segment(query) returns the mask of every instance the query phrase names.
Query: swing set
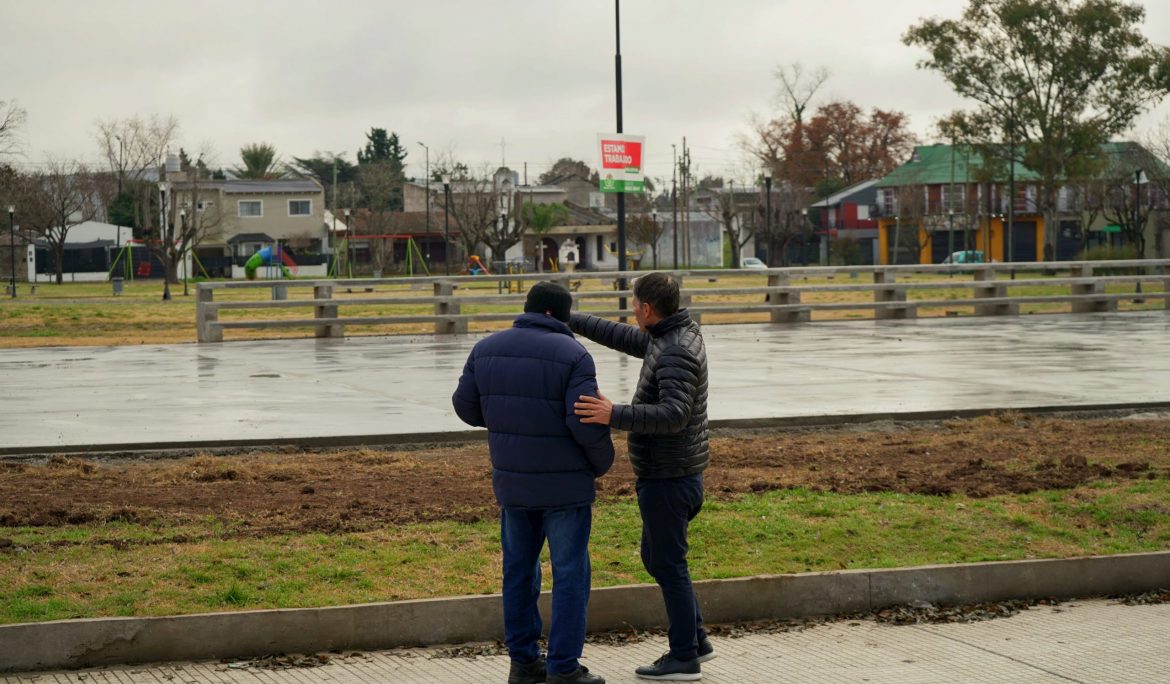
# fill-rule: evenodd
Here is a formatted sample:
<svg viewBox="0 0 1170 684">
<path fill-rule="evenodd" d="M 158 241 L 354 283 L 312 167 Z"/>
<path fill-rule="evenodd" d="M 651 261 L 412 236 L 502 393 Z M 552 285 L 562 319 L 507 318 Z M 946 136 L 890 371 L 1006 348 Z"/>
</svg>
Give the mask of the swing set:
<svg viewBox="0 0 1170 684">
<path fill-rule="evenodd" d="M 132 282 L 135 277 L 142 278 L 149 278 L 153 271 L 153 260 L 154 254 L 151 250 L 151 245 L 161 244 L 160 240 L 129 239 L 118 251 L 107 274 L 107 279 L 112 278 L 119 268 L 121 268 L 123 278 Z M 210 279 L 210 276 L 194 251 L 189 251 L 189 255 L 197 268 L 205 278 Z M 135 254 L 134 247 L 145 248 L 146 258 L 135 261 Z"/>
<path fill-rule="evenodd" d="M 345 254 L 345 277 L 353 279 L 353 259 L 349 258 L 350 239 L 356 243 L 362 241 L 371 242 L 376 240 L 380 241 L 406 240 L 405 259 L 405 273 L 409 276 L 414 276 L 420 273 L 427 275 L 431 275 L 426 259 L 412 234 L 383 234 L 381 235 L 355 235 L 351 237 L 342 238 L 339 242 L 335 254 Z M 330 267 L 329 276 L 335 278 L 340 277 L 340 259 L 334 258 Z"/>
</svg>

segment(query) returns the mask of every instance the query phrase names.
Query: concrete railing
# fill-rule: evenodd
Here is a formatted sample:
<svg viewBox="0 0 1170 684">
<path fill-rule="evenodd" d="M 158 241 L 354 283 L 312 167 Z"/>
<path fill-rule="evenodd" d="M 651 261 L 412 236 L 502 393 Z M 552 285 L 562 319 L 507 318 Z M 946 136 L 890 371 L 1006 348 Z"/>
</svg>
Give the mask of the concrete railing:
<svg viewBox="0 0 1170 684">
<path fill-rule="evenodd" d="M 682 302 L 697 319 L 704 314 L 767 313 L 772 323 L 808 322 L 813 311 L 872 310 L 875 319 L 914 319 L 920 309 L 972 307 L 976 315 L 1016 315 L 1021 304 L 1070 303 L 1073 313 L 1115 311 L 1120 299 L 1161 299 L 1170 310 L 1170 259 L 1147 260 L 927 265 L 811 267 L 768 269 L 669 271 L 683 283 Z M 197 287 L 197 326 L 199 342 L 222 342 L 225 329 L 313 328 L 316 337 L 342 337 L 346 325 L 433 324 L 435 334 L 467 333 L 470 321 L 509 321 L 515 317 L 529 281 L 554 280 L 574 290 L 574 308 L 590 301 L 614 302 L 614 309 L 586 307 L 591 314 L 607 317 L 629 315 L 622 307 L 632 292 L 622 285 L 646 272 L 583 272 L 571 273 L 330 280 L 240 281 L 200 283 Z M 220 310 L 308 309 L 312 317 L 220 319 Z M 764 286 L 724 288 L 716 287 L 688 288 L 688 281 L 713 282 L 728 275 L 752 275 L 767 278 Z M 431 313 L 358 315 L 343 315 L 342 308 L 421 306 L 431 309 Z M 216 301 L 214 293 L 240 289 L 271 290 L 271 299 Z M 867 293 L 870 298 L 844 302 L 802 302 L 805 293 Z M 1010 295 L 1010 289 L 1039 286 L 1069 287 L 1068 294 Z M 970 298 L 933 299 L 909 294 L 958 289 L 971 290 Z M 1144 293 L 1106 293 L 1106 285 L 1155 285 L 1161 290 Z M 508 312 L 463 313 L 464 305 L 509 305 Z M 860 282 L 803 284 L 803 280 L 845 276 Z M 1014 279 L 1017 274 L 1067 272 L 1068 276 Z M 497 294 L 476 294 L 469 285 L 496 284 Z M 752 301 L 721 303 L 701 301 L 713 297 L 750 297 Z M 593 280 L 604 281 L 608 289 L 582 291 L 581 284 Z M 902 277 L 921 274 L 947 277 L 939 280 L 899 281 Z M 312 289 L 310 298 L 289 298 L 287 293 Z M 1132 270 L 1129 275 L 1100 275 L 1101 271 Z M 1011 272 L 1013 280 L 1001 277 Z"/>
</svg>

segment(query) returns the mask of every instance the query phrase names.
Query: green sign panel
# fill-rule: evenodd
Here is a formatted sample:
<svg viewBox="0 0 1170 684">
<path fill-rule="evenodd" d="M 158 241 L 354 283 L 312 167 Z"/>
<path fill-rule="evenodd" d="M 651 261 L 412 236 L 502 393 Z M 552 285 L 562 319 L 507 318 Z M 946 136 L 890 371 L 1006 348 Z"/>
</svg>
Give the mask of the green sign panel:
<svg viewBox="0 0 1170 684">
<path fill-rule="evenodd" d="M 611 179 L 602 178 L 600 181 L 600 192 L 621 193 L 644 192 L 644 180 L 633 180 Z"/>
<path fill-rule="evenodd" d="M 1120 233 L 1122 228 L 1118 225 L 1105 225 L 1101 230 L 1101 232 L 1108 233 Z"/>
</svg>

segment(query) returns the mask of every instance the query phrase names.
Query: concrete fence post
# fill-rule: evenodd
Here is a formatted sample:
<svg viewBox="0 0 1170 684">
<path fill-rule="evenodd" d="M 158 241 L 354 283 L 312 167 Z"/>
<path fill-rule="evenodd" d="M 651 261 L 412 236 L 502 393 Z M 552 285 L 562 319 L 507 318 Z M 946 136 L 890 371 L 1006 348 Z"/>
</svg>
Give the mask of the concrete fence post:
<svg viewBox="0 0 1170 684">
<path fill-rule="evenodd" d="M 344 337 L 344 326 L 338 322 L 315 326 L 315 336 L 319 338 L 332 337 Z M 340 307 L 336 304 L 319 304 L 314 307 L 314 318 L 321 319 L 337 319 Z M 314 299 L 320 300 L 327 299 L 332 300 L 333 288 L 332 284 L 314 285 Z"/>
<path fill-rule="evenodd" d="M 1008 297 L 1007 284 L 997 280 L 993 269 L 983 269 L 975 272 L 974 298 L 979 299 L 1004 298 Z M 1005 315 L 1019 315 L 1019 307 L 1018 303 L 995 303 L 975 306 L 975 315 L 980 316 Z"/>
<path fill-rule="evenodd" d="M 1117 301 L 1087 299 L 1072 302 L 1072 313 L 1092 313 L 1117 311 Z M 1102 295 L 1106 292 L 1104 283 L 1098 282 L 1078 284 L 1071 285 L 1071 295 Z M 1094 276 L 1094 265 L 1086 263 L 1071 266 L 1070 275 L 1075 278 L 1089 278 Z"/>
<path fill-rule="evenodd" d="M 896 276 L 893 272 L 885 270 L 878 270 L 873 273 L 874 283 L 889 286 L 874 288 L 874 303 L 901 302 L 907 302 L 907 292 L 905 287 L 896 286 Z M 875 307 L 873 317 L 877 320 L 883 320 L 916 318 L 917 308 L 913 305 L 907 304 L 901 307 Z"/>
<path fill-rule="evenodd" d="M 811 313 L 807 310 L 790 311 L 773 310 L 769 311 L 771 323 L 790 323 L 809 322 Z M 783 292 L 781 293 L 768 293 L 765 298 L 765 302 L 770 305 L 798 305 L 802 302 L 800 292 Z M 786 287 L 790 285 L 790 279 L 788 273 L 776 273 L 767 275 L 767 287 Z"/>
<path fill-rule="evenodd" d="M 218 310 L 211 306 L 214 296 L 214 290 L 210 288 L 197 287 L 196 317 L 198 342 L 223 342 L 223 329 L 217 324 L 218 318 Z"/>
<path fill-rule="evenodd" d="M 434 312 L 436 316 L 457 316 L 461 314 L 461 305 L 457 302 L 453 301 L 455 286 L 453 282 L 440 280 L 434 283 L 434 295 L 438 298 L 434 305 Z M 464 319 L 440 319 L 435 321 L 435 334 L 464 334 L 468 332 L 468 322 Z"/>
</svg>

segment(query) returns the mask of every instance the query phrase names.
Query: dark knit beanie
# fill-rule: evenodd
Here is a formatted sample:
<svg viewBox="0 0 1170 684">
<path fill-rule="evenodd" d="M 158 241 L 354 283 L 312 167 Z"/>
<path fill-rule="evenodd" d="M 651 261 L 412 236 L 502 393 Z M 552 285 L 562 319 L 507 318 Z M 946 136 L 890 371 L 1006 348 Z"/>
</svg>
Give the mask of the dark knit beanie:
<svg viewBox="0 0 1170 684">
<path fill-rule="evenodd" d="M 544 313 L 549 312 L 555 318 L 563 322 L 569 322 L 572 303 L 572 297 L 570 293 L 564 286 L 551 282 L 537 282 L 528 293 L 524 309 L 525 313 Z"/>
</svg>

